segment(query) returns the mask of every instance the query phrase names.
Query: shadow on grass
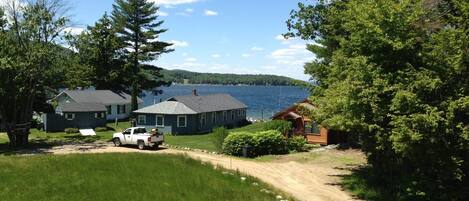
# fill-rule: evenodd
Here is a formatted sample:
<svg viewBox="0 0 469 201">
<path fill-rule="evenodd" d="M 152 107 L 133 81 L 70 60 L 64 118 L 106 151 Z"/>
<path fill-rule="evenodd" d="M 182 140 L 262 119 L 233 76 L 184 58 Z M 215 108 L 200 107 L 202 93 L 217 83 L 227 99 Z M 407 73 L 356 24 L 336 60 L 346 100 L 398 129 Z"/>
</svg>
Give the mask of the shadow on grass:
<svg viewBox="0 0 469 201">
<path fill-rule="evenodd" d="M 8 143 L 4 143 L 0 144 L 0 155 L 10 156 L 11 155 L 33 154 L 40 154 L 49 153 L 49 149 L 57 144 L 51 143 L 44 139 L 36 139 L 34 140 L 30 140 L 30 141 L 27 145 L 20 147 L 10 147 Z"/>
<path fill-rule="evenodd" d="M 391 201 L 398 200 L 397 194 L 395 188 L 388 185 L 384 182 L 372 171 L 371 167 L 367 166 L 358 166 L 350 164 L 343 167 L 337 167 L 334 169 L 349 171 L 352 173 L 348 174 L 343 174 L 331 175 L 329 176 L 339 177 L 341 181 L 338 183 L 329 183 L 328 185 L 340 186 L 344 190 L 351 192 L 355 199 L 369 200 L 376 201 Z"/>
</svg>

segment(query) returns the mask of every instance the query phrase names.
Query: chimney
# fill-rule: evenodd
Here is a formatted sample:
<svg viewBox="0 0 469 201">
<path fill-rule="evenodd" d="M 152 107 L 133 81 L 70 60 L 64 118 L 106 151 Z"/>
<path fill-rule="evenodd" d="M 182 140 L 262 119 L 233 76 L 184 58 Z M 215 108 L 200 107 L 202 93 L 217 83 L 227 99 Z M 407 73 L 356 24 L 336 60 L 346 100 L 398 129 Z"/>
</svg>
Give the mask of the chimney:
<svg viewBox="0 0 469 201">
<path fill-rule="evenodd" d="M 197 96 L 198 96 L 197 91 L 198 90 L 194 89 L 192 91 L 192 95 Z"/>
</svg>

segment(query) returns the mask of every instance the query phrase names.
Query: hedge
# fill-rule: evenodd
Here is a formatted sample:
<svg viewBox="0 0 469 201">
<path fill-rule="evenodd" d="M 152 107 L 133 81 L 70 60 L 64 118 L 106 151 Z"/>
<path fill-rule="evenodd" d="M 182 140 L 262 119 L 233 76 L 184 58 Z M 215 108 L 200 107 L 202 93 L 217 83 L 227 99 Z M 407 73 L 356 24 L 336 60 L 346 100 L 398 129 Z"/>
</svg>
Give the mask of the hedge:
<svg viewBox="0 0 469 201">
<path fill-rule="evenodd" d="M 77 128 L 67 128 L 63 131 L 65 131 L 65 133 L 70 134 L 74 133 L 78 133 L 79 131 L 79 129 Z"/>
<path fill-rule="evenodd" d="M 274 130 L 278 131 L 283 134 L 285 134 L 289 132 L 292 128 L 292 123 L 288 121 L 282 120 L 271 120 L 273 121 L 266 122 L 264 125 L 264 130 Z"/>
</svg>

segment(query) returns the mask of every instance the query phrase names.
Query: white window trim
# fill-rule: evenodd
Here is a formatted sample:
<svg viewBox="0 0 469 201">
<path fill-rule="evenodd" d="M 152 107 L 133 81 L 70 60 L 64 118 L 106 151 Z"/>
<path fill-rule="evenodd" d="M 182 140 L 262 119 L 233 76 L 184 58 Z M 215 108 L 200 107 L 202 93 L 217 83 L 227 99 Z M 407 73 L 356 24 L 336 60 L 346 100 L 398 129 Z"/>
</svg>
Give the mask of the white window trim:
<svg viewBox="0 0 469 201">
<path fill-rule="evenodd" d="M 155 119 L 156 123 L 155 121 L 157 127 L 164 127 L 165 123 L 164 122 L 164 115 L 156 115 Z M 158 118 L 161 117 L 162 119 L 162 124 L 160 125 L 158 125 Z"/>
<path fill-rule="evenodd" d="M 144 124 L 146 124 L 146 115 L 138 115 L 137 123 L 141 125 Z M 143 117 L 143 119 L 140 118 Z M 141 120 L 143 120 L 143 124 L 142 121 Z"/>
<path fill-rule="evenodd" d="M 65 113 L 64 115 L 67 121 L 68 120 L 74 120 L 75 116 L 75 114 L 73 113 Z M 70 118 L 68 118 L 68 115 L 72 115 L 72 117 Z"/>
<path fill-rule="evenodd" d="M 177 127 L 182 128 L 187 127 L 187 115 L 178 115 L 177 118 Z M 180 125 L 180 121 L 179 121 L 181 117 L 184 117 L 185 121 L 184 122 L 185 124 L 184 125 Z"/>
</svg>

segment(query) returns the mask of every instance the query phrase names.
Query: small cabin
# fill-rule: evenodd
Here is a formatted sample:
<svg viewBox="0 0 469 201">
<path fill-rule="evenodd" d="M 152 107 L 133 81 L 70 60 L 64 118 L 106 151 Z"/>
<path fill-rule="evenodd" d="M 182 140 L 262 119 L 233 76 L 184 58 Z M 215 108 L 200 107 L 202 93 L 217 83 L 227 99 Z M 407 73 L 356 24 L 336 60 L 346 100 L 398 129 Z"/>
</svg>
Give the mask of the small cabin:
<svg viewBox="0 0 469 201">
<path fill-rule="evenodd" d="M 307 139 L 307 143 L 324 145 L 341 143 L 346 141 L 346 137 L 343 133 L 330 130 L 324 127 L 319 124 L 311 117 L 305 114 L 304 115 L 305 111 L 318 109 L 310 100 L 304 100 L 289 107 L 275 114 L 271 119 L 278 120 L 283 120 L 288 121 L 292 123 L 292 130 L 287 134 L 289 137 L 296 136 L 303 136 Z"/>
</svg>

